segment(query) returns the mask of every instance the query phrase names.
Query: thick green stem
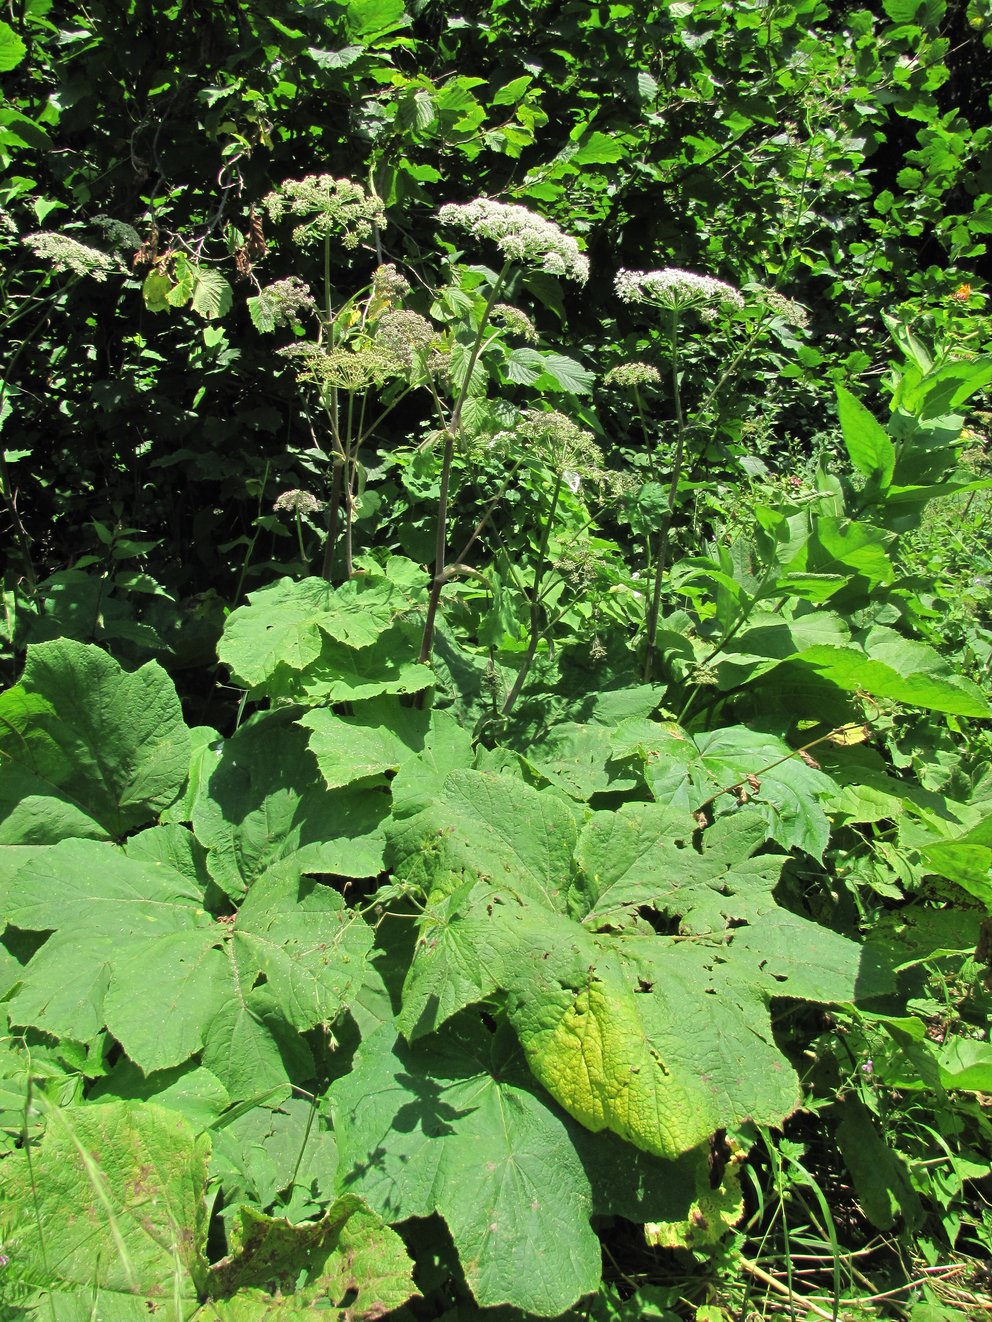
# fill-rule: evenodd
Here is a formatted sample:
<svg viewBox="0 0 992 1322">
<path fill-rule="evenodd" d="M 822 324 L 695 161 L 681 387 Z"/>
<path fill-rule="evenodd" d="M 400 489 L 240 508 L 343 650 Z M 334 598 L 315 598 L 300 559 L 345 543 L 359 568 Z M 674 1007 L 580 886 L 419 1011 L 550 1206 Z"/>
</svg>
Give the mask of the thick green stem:
<svg viewBox="0 0 992 1322">
<path fill-rule="evenodd" d="M 504 703 L 502 714 L 504 718 L 509 716 L 522 689 L 536 656 L 541 634 L 540 625 L 542 611 L 541 598 L 541 586 L 546 566 L 547 549 L 564 479 L 564 474 L 562 470 L 557 477 L 539 547 L 531 604 L 529 645 L 518 673 Z"/>
<path fill-rule="evenodd" d="M 253 534 L 243 560 L 236 588 L 232 599 L 236 605 L 240 600 L 249 564 L 260 534 L 262 511 L 269 476 L 270 462 L 266 460 L 265 468 L 260 488 Z"/>
<path fill-rule="evenodd" d="M 677 432 L 672 474 L 668 492 L 667 507 L 660 531 L 647 622 L 646 650 L 643 676 L 644 682 L 651 682 L 656 646 L 662 583 L 667 564 L 669 538 L 681 475 L 684 454 L 685 424 L 682 406 L 679 372 L 679 316 L 677 308 L 672 311 L 672 350 L 671 354 L 672 374 L 672 386 Z"/>
<path fill-rule="evenodd" d="M 462 412 L 467 399 L 473 375 L 483 344 L 489 317 L 503 286 L 512 264 L 507 261 L 492 288 L 483 311 L 478 330 L 456 401 L 446 427 L 438 508 L 434 568 L 421 651 L 419 659 L 423 665 L 430 660 L 441 593 L 446 582 L 445 565 L 449 495 L 455 443 L 460 428 Z"/>
<path fill-rule="evenodd" d="M 308 559 L 306 555 L 303 542 L 301 521 L 299 511 L 295 512 L 295 523 L 301 563 L 305 570 L 308 568 Z"/>
<path fill-rule="evenodd" d="M 328 529 L 321 572 L 323 578 L 330 581 L 333 576 L 334 561 L 336 552 L 343 480 L 343 463 L 335 456 L 328 514 Z"/>
</svg>

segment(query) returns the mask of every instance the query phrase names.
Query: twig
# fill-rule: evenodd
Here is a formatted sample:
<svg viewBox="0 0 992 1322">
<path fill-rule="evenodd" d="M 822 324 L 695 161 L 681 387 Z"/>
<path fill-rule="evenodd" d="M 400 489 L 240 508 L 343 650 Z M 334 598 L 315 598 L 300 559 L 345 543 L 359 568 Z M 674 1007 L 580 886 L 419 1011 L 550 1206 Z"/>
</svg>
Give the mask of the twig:
<svg viewBox="0 0 992 1322">
<path fill-rule="evenodd" d="M 936 1276 L 950 1275 L 960 1272 L 961 1264 L 947 1264 L 921 1269 L 928 1274 L 905 1283 L 890 1290 L 859 1298 L 856 1302 L 858 1307 L 887 1300 L 911 1290 L 927 1284 Z M 803 1301 L 808 1303 L 810 1299 L 824 1299 L 824 1296 L 811 1296 Z"/>
<path fill-rule="evenodd" d="M 820 1308 L 805 1296 L 796 1295 L 773 1276 L 766 1272 L 755 1263 L 741 1257 L 739 1263 L 743 1269 L 774 1291 L 801 1305 L 817 1316 L 833 1322 L 834 1314 Z"/>
</svg>

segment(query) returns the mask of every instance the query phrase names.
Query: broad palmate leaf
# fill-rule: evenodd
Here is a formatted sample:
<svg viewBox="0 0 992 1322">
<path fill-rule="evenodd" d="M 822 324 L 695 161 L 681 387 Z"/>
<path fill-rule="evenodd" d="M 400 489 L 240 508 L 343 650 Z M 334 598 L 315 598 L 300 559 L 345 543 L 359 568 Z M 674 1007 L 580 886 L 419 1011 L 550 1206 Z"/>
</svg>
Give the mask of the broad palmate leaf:
<svg viewBox="0 0 992 1322">
<path fill-rule="evenodd" d="M 129 673 L 98 647 L 64 639 L 31 647 L 21 682 L 0 696 L 0 844 L 50 844 L 69 837 L 119 838 L 151 821 L 179 795 L 187 776 L 191 740 L 172 681 L 157 663 L 151 662 Z"/>
<path fill-rule="evenodd" d="M 433 683 L 430 668 L 417 664 L 416 627 L 404 625 L 403 618 L 412 606 L 409 592 L 393 578 L 370 574 L 336 587 L 321 578 L 282 580 L 251 595 L 249 604 L 234 611 L 228 620 L 218 649 L 220 660 L 229 666 L 235 679 L 253 691 L 284 699 L 359 700 L 385 693 L 416 692 Z"/>
<path fill-rule="evenodd" d="M 643 761 L 645 781 L 657 802 L 687 811 L 709 808 L 714 816 L 736 811 L 741 801 L 753 802 L 766 824 L 767 837 L 787 848 L 799 847 L 820 859 L 829 840 L 830 824 L 823 806 L 836 792 L 836 785 L 825 775 L 808 764 L 780 738 L 738 726 L 691 735 L 674 724 L 637 718 L 620 723 L 614 738 L 615 757 L 639 756 Z"/>
<path fill-rule="evenodd" d="M 192 821 L 197 838 L 208 850 L 207 865 L 215 882 L 236 899 L 273 869 L 317 872 L 357 878 L 376 875 L 382 868 L 384 837 L 382 826 L 391 806 L 387 789 L 329 791 L 320 781 L 315 760 L 307 745 L 307 733 L 294 723 L 292 708 L 257 714 L 225 742 L 204 780 L 203 790 L 192 806 Z"/>
<path fill-rule="evenodd" d="M 482 1307 L 506 1303 L 542 1316 L 555 1316 L 598 1285 L 601 1269 L 599 1243 L 588 1222 L 594 1206 L 588 1180 L 563 1120 L 540 1099 L 512 1041 L 474 1025 L 467 1020 L 424 1043 L 406 1048 L 386 1025 L 361 1044 L 354 1071 L 333 1086 L 331 1094 L 344 1188 L 356 1190 L 389 1222 L 439 1212 L 448 1224 L 471 1290 Z"/>
<path fill-rule="evenodd" d="M 288 1085 L 288 1067 L 308 1063 L 299 1032 L 334 1019 L 361 983 L 372 931 L 346 907 L 337 891 L 286 869 L 259 879 L 235 917 L 216 919 L 204 910 L 202 887 L 161 860 L 127 856 L 108 844 L 70 840 L 38 853 L 0 888 L 0 915 L 14 928 L 53 933 L 24 967 L 8 1010 L 14 1023 L 38 1027 L 56 1037 L 88 1042 L 105 1025 L 145 1073 L 178 1065 L 197 1052 L 235 1100 Z"/>
<path fill-rule="evenodd" d="M 709 1189 L 708 1149 L 696 1149 L 676 1162 L 660 1161 L 606 1133 L 593 1136 L 559 1109 L 534 1081 L 509 1026 L 468 1010 L 428 1039 L 406 1046 L 387 1025 L 362 1040 L 352 1073 L 333 1084 L 329 1098 L 336 1121 L 341 1187 L 358 1192 L 391 1223 L 437 1211 L 448 1224 L 469 1284 L 480 1306 L 507 1304 L 536 1315 L 555 1315 L 596 1286 L 600 1269 L 600 1247 L 589 1226 L 589 1216 L 621 1216 L 631 1221 L 685 1223 L 698 1199 L 701 1180 Z"/>
<path fill-rule="evenodd" d="M 176 1112 L 141 1102 L 114 1102 L 61 1110 L 48 1107 L 45 1135 L 30 1157 L 21 1151 L 5 1160 L 6 1197 L 1 1220 L 7 1279 L 22 1287 L 25 1314 L 67 1322 L 144 1322 L 150 1315 L 168 1322 L 186 1322 L 195 1315 L 225 1322 L 262 1322 L 266 1319 L 319 1316 L 333 1322 L 378 1318 L 413 1297 L 412 1266 L 399 1237 L 355 1194 L 338 1198 L 319 1221 L 294 1224 L 244 1207 L 229 1229 L 231 1254 L 211 1268 L 206 1261 L 208 1138 L 198 1137 Z"/>
<path fill-rule="evenodd" d="M 647 1152 L 670 1159 L 699 1145 L 716 1129 L 750 1121 L 776 1125 L 798 1105 L 798 1080 L 774 1042 L 768 1006 L 775 995 L 833 1002 L 878 993 L 886 984 L 857 945 L 780 908 L 773 897 L 782 857 L 748 857 L 765 839 L 767 824 L 757 807 L 709 828 L 701 854 L 692 843 L 698 827 L 690 814 L 655 805 L 628 805 L 619 813 L 599 812 L 584 826 L 572 861 L 573 818 L 566 804 L 509 777 L 457 770 L 448 777 L 436 805 L 391 829 L 390 849 L 396 874 L 419 885 L 427 895 L 415 955 L 405 982 L 399 1027 L 412 1039 L 432 1031 L 461 1008 L 501 995 L 533 1074 L 565 1109 L 591 1131 L 607 1129 Z M 661 935 L 641 914 L 650 909 L 665 917 L 670 935 Z M 488 822 L 474 859 L 469 842 L 477 817 Z"/>
</svg>

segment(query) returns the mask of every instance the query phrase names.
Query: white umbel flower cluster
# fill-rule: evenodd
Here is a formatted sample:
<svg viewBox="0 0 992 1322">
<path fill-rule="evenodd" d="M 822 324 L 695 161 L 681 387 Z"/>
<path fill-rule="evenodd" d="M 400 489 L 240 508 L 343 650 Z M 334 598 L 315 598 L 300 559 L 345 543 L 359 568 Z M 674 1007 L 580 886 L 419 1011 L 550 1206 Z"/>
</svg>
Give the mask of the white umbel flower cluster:
<svg viewBox="0 0 992 1322">
<path fill-rule="evenodd" d="M 98 282 L 104 282 L 109 274 L 126 274 L 126 269 L 119 258 L 80 242 L 65 234 L 54 232 L 38 232 L 24 236 L 23 241 L 41 260 L 48 262 L 55 271 L 72 273 L 80 276 L 88 275 Z"/>
<path fill-rule="evenodd" d="M 621 269 L 615 279 L 616 294 L 625 302 L 649 302 L 674 310 L 689 308 L 713 311 L 728 307 L 744 309 L 744 299 L 740 292 L 732 286 L 720 280 L 675 268 L 640 272 Z"/>
<path fill-rule="evenodd" d="M 463 205 L 446 203 L 439 212 L 441 222 L 467 231 L 475 237 L 492 240 L 507 258 L 552 274 L 584 284 L 589 276 L 589 259 L 580 251 L 576 240 L 563 233 L 558 226 L 524 207 L 481 198 Z"/>
<path fill-rule="evenodd" d="M 298 180 L 287 180 L 262 198 L 262 204 L 272 221 L 278 222 L 286 215 L 305 219 L 293 229 L 293 240 L 302 247 L 336 236 L 346 249 L 354 249 L 372 236 L 374 227 L 383 228 L 386 222 L 382 201 L 349 179 L 337 179 L 329 175 L 314 175 Z"/>
<path fill-rule="evenodd" d="M 657 384 L 660 380 L 660 374 L 657 368 L 652 365 L 637 361 L 631 361 L 616 366 L 606 373 L 603 379 L 605 385 L 620 388 L 636 388 L 642 385 Z"/>
<path fill-rule="evenodd" d="M 312 515 L 318 513 L 323 507 L 320 501 L 310 493 L 304 490 L 294 489 L 282 493 L 276 500 L 273 507 L 275 511 L 288 512 L 298 515 Z"/>
</svg>

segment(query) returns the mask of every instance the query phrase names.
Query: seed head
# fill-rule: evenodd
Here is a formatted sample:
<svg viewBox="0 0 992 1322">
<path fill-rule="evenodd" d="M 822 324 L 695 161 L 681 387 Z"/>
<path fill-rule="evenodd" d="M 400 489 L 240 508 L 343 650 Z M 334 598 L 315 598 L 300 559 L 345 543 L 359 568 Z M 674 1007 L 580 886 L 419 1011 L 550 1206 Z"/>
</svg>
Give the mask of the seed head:
<svg viewBox="0 0 992 1322">
<path fill-rule="evenodd" d="M 355 350 L 343 347 L 332 348 L 326 351 L 318 345 L 291 345 L 277 351 L 278 354 L 296 362 L 297 380 L 353 392 L 361 392 L 382 384 L 389 379 L 402 375 L 402 370 L 394 359 L 376 348 L 370 341 Z"/>
<path fill-rule="evenodd" d="M 392 301 L 404 297 L 410 292 L 411 286 L 408 280 L 399 272 L 394 264 L 385 264 L 377 267 L 372 276 L 372 292 L 374 296 Z"/>
</svg>

